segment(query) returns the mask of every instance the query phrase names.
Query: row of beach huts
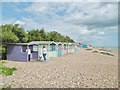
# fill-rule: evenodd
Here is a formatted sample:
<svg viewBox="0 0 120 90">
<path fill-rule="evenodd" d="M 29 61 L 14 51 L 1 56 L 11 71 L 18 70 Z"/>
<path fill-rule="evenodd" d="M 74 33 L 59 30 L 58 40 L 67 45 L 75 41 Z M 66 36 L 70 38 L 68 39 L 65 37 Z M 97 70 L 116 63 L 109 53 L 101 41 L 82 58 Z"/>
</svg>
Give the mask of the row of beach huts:
<svg viewBox="0 0 120 90">
<path fill-rule="evenodd" d="M 25 43 L 12 43 L 7 46 L 7 60 L 21 61 L 24 62 L 35 60 L 39 60 L 41 58 L 39 57 L 43 57 L 42 56 L 43 47 L 44 45 L 47 50 L 47 53 L 46 58 L 49 59 L 53 57 L 58 57 L 66 54 L 73 53 L 80 51 L 80 48 L 87 48 L 87 45 L 83 45 L 79 43 L 65 43 L 61 42 L 47 41 L 31 41 L 33 42 Z M 28 54 L 27 49 L 29 48 L 31 50 L 30 59 L 28 59 Z"/>
</svg>

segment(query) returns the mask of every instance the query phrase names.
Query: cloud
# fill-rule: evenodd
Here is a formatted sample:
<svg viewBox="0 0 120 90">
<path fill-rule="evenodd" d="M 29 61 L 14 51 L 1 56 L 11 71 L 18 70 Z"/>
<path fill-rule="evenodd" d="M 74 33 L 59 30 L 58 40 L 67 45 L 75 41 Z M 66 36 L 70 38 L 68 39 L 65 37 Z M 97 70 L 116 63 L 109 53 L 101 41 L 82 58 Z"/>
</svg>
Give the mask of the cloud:
<svg viewBox="0 0 120 90">
<path fill-rule="evenodd" d="M 14 23 L 16 24 L 23 25 L 26 23 L 18 20 Z"/>
<path fill-rule="evenodd" d="M 32 14 L 37 15 L 37 17 L 42 17 L 43 21 L 45 21 L 49 22 L 51 20 L 61 20 L 64 22 L 62 23 L 67 23 L 74 24 L 79 26 L 80 25 L 92 27 L 105 27 L 114 26 L 118 24 L 117 20 L 118 18 L 118 7 L 117 3 L 112 3 L 104 2 L 106 3 L 102 2 L 103 3 L 97 2 L 90 2 L 82 3 L 84 2 L 78 3 L 45 3 L 41 2 L 43 3 L 33 3 L 30 7 L 26 8 L 25 7 L 25 11 L 30 12 Z"/>
<path fill-rule="evenodd" d="M 28 0 L 30 1 L 26 0 L 2 0 L 2 2 L 119 2 L 119 0 L 43 0 L 45 1 L 41 0 Z"/>
<path fill-rule="evenodd" d="M 39 23 L 34 20 L 34 19 L 27 17 L 21 17 L 20 21 L 26 23 L 22 25 L 25 29 L 26 30 L 37 29 L 41 28 Z"/>
<path fill-rule="evenodd" d="M 7 18 L 2 18 L 2 20 L 1 24 L 13 24 L 17 21 L 16 20 L 15 18 L 9 18 L 11 19 Z"/>
<path fill-rule="evenodd" d="M 19 13 L 26 13 L 30 15 L 28 16 L 20 16 L 22 17 L 18 20 L 11 20 L 11 22 L 19 22 L 26 30 L 37 29 L 44 27 L 47 32 L 52 31 L 56 31 L 64 35 L 68 35 L 69 36 L 76 41 L 79 42 L 91 44 L 98 42 L 102 42 L 104 43 L 109 39 L 105 37 L 107 36 L 106 35 L 110 36 L 108 35 L 113 32 L 117 33 L 118 28 L 117 27 L 118 11 L 118 7 L 117 3 L 103 2 L 84 2 L 76 3 L 68 2 L 70 3 L 63 2 L 65 3 L 49 2 L 37 2 L 32 3 L 27 7 L 21 10 L 22 12 Z M 9 22 L 8 20 L 7 22 Z"/>
<path fill-rule="evenodd" d="M 23 27 L 25 28 L 25 30 L 38 29 L 43 27 L 41 26 L 40 25 L 40 24 L 34 20 L 28 17 L 22 17 L 18 20 L 14 18 L 8 19 L 6 19 L 2 20 L 2 24 L 0 25 L 4 24 L 2 25 L 7 24 L 18 24 Z"/>
<path fill-rule="evenodd" d="M 25 7 L 25 11 L 33 13 L 34 11 L 34 14 L 41 13 L 43 13 L 49 10 L 49 8 L 48 3 L 33 3 L 30 7 L 26 8 Z"/>
<path fill-rule="evenodd" d="M 66 20 L 65 18 L 64 22 L 69 23 L 71 23 L 77 25 L 84 25 L 98 27 L 105 27 L 117 25 L 118 21 L 117 23 L 118 15 L 118 10 L 117 10 L 118 8 L 117 3 L 104 3 L 106 4 L 100 3 L 92 3 L 88 2 L 90 3 L 78 3 L 80 4 L 76 3 L 71 5 L 72 8 L 67 15 Z"/>
<path fill-rule="evenodd" d="M 100 34 L 98 35 L 104 35 L 106 33 L 103 31 L 98 33 Z"/>
</svg>

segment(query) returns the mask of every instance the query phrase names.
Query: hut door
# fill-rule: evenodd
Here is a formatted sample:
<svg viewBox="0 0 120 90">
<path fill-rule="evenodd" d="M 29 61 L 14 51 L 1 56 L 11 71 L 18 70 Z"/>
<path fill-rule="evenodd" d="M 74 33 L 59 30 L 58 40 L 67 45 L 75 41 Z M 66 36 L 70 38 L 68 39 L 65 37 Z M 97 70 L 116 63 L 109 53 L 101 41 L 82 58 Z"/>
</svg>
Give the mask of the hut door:
<svg viewBox="0 0 120 90">
<path fill-rule="evenodd" d="M 30 61 L 30 54 L 28 54 L 28 61 Z"/>
<path fill-rule="evenodd" d="M 55 44 L 52 44 L 50 45 L 51 51 L 56 51 L 56 49 Z"/>
<path fill-rule="evenodd" d="M 58 56 L 61 56 L 62 54 L 62 45 L 60 43 L 58 46 Z"/>
</svg>

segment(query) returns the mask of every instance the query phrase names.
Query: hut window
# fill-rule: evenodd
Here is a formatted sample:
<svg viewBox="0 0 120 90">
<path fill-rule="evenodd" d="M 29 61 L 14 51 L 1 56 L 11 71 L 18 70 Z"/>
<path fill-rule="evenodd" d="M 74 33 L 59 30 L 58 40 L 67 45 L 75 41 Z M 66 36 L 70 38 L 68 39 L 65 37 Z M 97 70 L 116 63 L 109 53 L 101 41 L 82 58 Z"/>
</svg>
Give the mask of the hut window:
<svg viewBox="0 0 120 90">
<path fill-rule="evenodd" d="M 22 47 L 22 52 L 26 52 L 27 47 L 28 46 L 24 45 Z"/>
<path fill-rule="evenodd" d="M 38 51 L 37 48 L 38 50 L 38 46 L 37 45 L 33 45 L 33 51 Z"/>
</svg>

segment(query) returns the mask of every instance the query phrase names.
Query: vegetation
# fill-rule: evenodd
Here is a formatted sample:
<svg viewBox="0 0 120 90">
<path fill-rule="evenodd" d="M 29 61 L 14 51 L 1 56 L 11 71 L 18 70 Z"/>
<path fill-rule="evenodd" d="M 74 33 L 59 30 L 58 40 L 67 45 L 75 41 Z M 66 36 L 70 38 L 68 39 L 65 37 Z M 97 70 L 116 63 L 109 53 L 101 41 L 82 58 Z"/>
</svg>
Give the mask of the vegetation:
<svg viewBox="0 0 120 90">
<path fill-rule="evenodd" d="M 5 76 L 10 75 L 12 75 L 14 73 L 12 72 L 16 70 L 16 68 L 12 68 L 6 67 L 2 64 L 6 63 L 6 62 L 2 60 L 1 62 L 0 60 L 0 74 L 7 75 Z"/>
<path fill-rule="evenodd" d="M 1 64 L 3 64 L 7 62 L 5 60 L 1 60 L 0 63 Z"/>
<path fill-rule="evenodd" d="M 99 52 L 95 50 L 96 51 L 91 51 L 94 53 L 99 53 Z"/>
<path fill-rule="evenodd" d="M 12 72 L 16 70 L 16 68 L 11 68 L 3 66 L 0 66 L 0 70 L 1 70 L 0 74 L 7 75 L 5 76 L 10 75 L 12 75 L 14 73 Z"/>
<path fill-rule="evenodd" d="M 85 50 L 93 50 L 89 48 L 88 48 Z"/>
<path fill-rule="evenodd" d="M 8 24 L 4 25 L 1 25 L 0 28 L 0 33 L 1 31 L 0 36 L 2 38 L 0 38 L 2 42 L 2 45 L 0 45 L 0 52 L 2 52 L 2 59 L 6 59 L 6 54 L 7 50 L 6 52 L 7 48 L 7 44 L 12 43 L 26 43 L 32 41 L 48 41 L 63 42 L 75 42 L 68 36 L 64 36 L 59 33 L 55 31 L 49 32 L 45 32 L 44 28 L 35 30 L 33 29 L 34 30 L 29 30 L 27 33 L 24 29 L 24 28 L 19 26 L 19 24 L 11 25 L 12 24 Z"/>
<path fill-rule="evenodd" d="M 99 52 L 104 55 L 114 56 L 116 55 L 111 54 L 113 53 L 105 52 Z"/>
</svg>

